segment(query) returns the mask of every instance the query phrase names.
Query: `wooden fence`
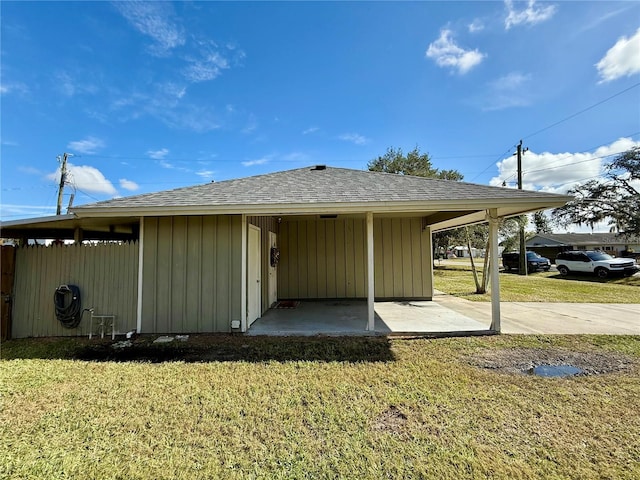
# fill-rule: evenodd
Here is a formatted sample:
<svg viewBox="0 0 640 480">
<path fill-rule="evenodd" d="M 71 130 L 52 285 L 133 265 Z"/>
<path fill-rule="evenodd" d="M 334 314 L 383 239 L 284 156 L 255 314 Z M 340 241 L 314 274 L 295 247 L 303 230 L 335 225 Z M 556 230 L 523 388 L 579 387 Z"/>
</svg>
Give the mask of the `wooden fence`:
<svg viewBox="0 0 640 480">
<path fill-rule="evenodd" d="M 124 333 L 136 327 L 139 242 L 83 244 L 20 247 L 16 252 L 14 286 L 13 291 L 12 338 L 51 336 L 75 336 L 88 334 L 90 314 L 86 311 L 79 326 L 74 329 L 65 329 L 55 317 L 54 294 L 57 287 L 64 284 L 78 285 L 81 293 L 82 308 L 95 308 L 95 312 L 101 314 L 113 314 L 117 316 L 116 332 Z"/>
</svg>

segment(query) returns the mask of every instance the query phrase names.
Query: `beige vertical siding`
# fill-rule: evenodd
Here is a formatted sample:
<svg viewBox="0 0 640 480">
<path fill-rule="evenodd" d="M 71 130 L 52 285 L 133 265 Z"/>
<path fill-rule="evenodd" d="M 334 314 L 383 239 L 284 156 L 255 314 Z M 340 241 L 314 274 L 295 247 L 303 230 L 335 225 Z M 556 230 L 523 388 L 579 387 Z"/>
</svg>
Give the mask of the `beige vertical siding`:
<svg viewBox="0 0 640 480">
<path fill-rule="evenodd" d="M 265 217 L 249 216 L 247 219 L 247 223 L 254 225 L 260 228 L 261 232 L 261 262 L 262 282 L 261 289 L 262 309 L 261 313 L 263 313 L 271 307 L 269 304 L 268 279 L 269 277 L 268 272 L 270 260 L 270 248 L 268 232 L 279 233 L 279 225 L 276 217 L 269 216 Z M 278 243 L 280 240 L 278 237 Z"/>
<path fill-rule="evenodd" d="M 146 218 L 144 224 L 143 290 L 142 301 L 142 333 L 167 333 L 230 332 L 231 320 L 240 320 L 241 252 L 241 216 L 186 216 Z"/>
<path fill-rule="evenodd" d="M 366 228 L 365 219 L 286 220 L 281 224 L 279 240 L 282 254 L 278 277 L 278 293 L 280 298 L 366 298 Z M 421 218 L 374 219 L 374 253 L 375 295 L 377 299 L 408 298 L 432 298 L 430 234 L 423 230 Z"/>
<path fill-rule="evenodd" d="M 432 262 L 431 257 L 431 237 L 429 231 L 423 228 L 422 218 L 386 218 L 382 219 L 374 219 L 374 253 L 375 295 L 377 299 L 409 298 L 420 299 L 431 299 L 433 293 L 431 275 Z"/>
<path fill-rule="evenodd" d="M 55 289 L 61 284 L 74 284 L 80 288 L 82 307 L 86 308 L 95 307 L 96 313 L 117 314 L 117 331 L 123 333 L 136 327 L 137 284 L 138 272 L 138 242 L 120 244 L 114 243 L 80 245 L 27 246 L 16 250 L 16 260 L 12 336 L 16 338 L 44 336 L 72 336 L 88 334 L 90 314 L 86 313 L 77 329 L 65 329 L 56 318 L 53 300 Z"/>
</svg>

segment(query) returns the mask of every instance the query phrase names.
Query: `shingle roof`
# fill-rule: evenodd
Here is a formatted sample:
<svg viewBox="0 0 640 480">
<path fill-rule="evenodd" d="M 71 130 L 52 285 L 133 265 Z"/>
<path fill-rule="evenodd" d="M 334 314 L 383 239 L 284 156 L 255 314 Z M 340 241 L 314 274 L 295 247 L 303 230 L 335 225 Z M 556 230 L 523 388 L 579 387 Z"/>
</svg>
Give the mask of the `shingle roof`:
<svg viewBox="0 0 640 480">
<path fill-rule="evenodd" d="M 164 191 L 114 199 L 76 207 L 72 210 L 88 210 L 94 208 L 140 208 L 251 205 L 270 205 L 332 203 L 341 204 L 353 202 L 407 202 L 424 201 L 537 199 L 544 198 L 557 200 L 559 196 L 546 193 L 525 191 L 453 181 L 349 169 L 327 167 L 323 169 L 307 167 L 297 169 Z"/>
<path fill-rule="evenodd" d="M 558 234 L 552 233 L 550 234 L 540 234 L 527 241 L 527 244 L 540 246 L 541 243 L 538 239 L 547 239 L 562 245 L 567 245 L 571 246 L 578 245 L 582 245 L 586 246 L 590 245 L 597 246 L 611 244 L 633 244 L 640 243 L 640 238 L 636 237 L 627 237 L 611 233 L 576 233 Z"/>
</svg>

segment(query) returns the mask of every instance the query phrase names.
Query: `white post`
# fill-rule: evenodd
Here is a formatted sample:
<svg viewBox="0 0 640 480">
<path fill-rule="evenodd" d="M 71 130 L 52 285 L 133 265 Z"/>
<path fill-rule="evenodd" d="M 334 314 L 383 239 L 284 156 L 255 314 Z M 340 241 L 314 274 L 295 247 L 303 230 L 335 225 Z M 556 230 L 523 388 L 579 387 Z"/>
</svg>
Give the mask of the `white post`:
<svg viewBox="0 0 640 480">
<path fill-rule="evenodd" d="M 367 330 L 373 332 L 375 329 L 375 316 L 374 301 L 375 297 L 374 266 L 374 243 L 373 220 L 373 216 L 372 212 L 366 212 L 367 234 L 367 262 L 368 266 L 367 270 L 368 274 L 367 302 L 368 308 L 368 315 Z"/>
<path fill-rule="evenodd" d="M 499 270 L 498 247 L 498 218 L 496 209 L 490 209 L 488 213 L 490 244 L 490 255 L 489 259 L 490 263 L 491 295 L 491 305 L 492 319 L 490 329 L 499 333 L 501 332 L 500 311 L 500 291 Z"/>
<path fill-rule="evenodd" d="M 144 217 L 140 217 L 139 224 L 139 249 L 138 256 L 139 254 L 138 271 L 138 285 L 137 308 L 137 314 L 136 331 L 139 335 L 142 330 L 142 309 L 143 305 L 142 301 L 143 297 L 143 271 L 144 249 Z"/>
<path fill-rule="evenodd" d="M 245 214 L 241 214 L 241 219 L 241 332 L 247 332 L 247 250 L 248 252 L 247 243 L 248 240 L 247 235 L 247 219 Z"/>
<path fill-rule="evenodd" d="M 426 226 L 425 229 L 425 233 L 428 238 L 428 248 L 426 249 L 428 266 L 427 266 L 429 274 L 430 289 L 429 290 L 429 296 L 432 300 L 434 296 L 434 269 L 433 246 L 433 237 L 431 227 Z M 424 268 L 424 263 L 421 267 Z"/>
</svg>

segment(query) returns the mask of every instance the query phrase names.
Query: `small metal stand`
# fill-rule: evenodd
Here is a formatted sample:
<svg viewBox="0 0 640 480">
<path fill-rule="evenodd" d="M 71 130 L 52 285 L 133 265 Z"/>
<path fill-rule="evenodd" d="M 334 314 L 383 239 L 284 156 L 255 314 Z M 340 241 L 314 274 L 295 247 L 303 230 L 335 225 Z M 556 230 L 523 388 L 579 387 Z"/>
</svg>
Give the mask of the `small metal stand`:
<svg viewBox="0 0 640 480">
<path fill-rule="evenodd" d="M 98 322 L 94 325 L 99 328 L 100 334 L 100 338 L 104 338 L 105 332 L 109 327 L 111 330 L 111 337 L 113 341 L 115 338 L 116 318 L 116 314 L 96 314 L 93 308 L 87 310 L 91 313 L 90 322 L 89 335 L 89 339 L 91 339 L 93 334 L 94 321 Z"/>
</svg>

